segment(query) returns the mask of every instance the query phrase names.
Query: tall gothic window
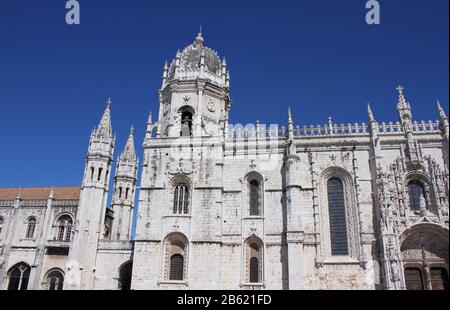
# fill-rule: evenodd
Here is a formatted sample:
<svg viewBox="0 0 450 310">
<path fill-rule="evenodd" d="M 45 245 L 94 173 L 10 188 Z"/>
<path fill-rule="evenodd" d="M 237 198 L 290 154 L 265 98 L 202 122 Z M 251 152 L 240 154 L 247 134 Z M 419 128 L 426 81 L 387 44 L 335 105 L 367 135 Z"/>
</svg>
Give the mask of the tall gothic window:
<svg viewBox="0 0 450 310">
<path fill-rule="evenodd" d="M 64 276 L 63 272 L 57 269 L 54 269 L 49 272 L 46 277 L 46 281 L 47 289 L 50 290 L 62 290 L 63 288 L 64 280 Z"/>
<path fill-rule="evenodd" d="M 181 131 L 180 136 L 183 137 L 191 137 L 192 135 L 192 113 L 190 112 L 185 112 L 182 114 L 181 121 Z"/>
<path fill-rule="evenodd" d="M 332 178 L 328 180 L 327 186 L 329 217 L 330 227 L 331 249 L 332 256 L 345 256 L 349 254 L 348 240 L 347 231 L 346 208 L 343 183 L 339 178 Z"/>
<path fill-rule="evenodd" d="M 165 276 L 166 280 L 173 281 L 184 281 L 186 278 L 186 274 L 187 246 L 187 241 L 185 237 L 179 234 L 174 234 L 167 239 L 165 243 L 165 251 L 166 261 Z"/>
<path fill-rule="evenodd" d="M 411 181 L 408 185 L 409 198 L 409 202 L 410 208 L 413 211 L 420 211 L 422 207 L 422 204 L 425 204 L 425 191 L 423 186 L 421 182 L 417 181 Z"/>
<path fill-rule="evenodd" d="M 68 215 L 64 215 L 58 218 L 57 227 L 57 234 L 56 239 L 59 241 L 69 241 L 71 240 L 71 236 L 73 223 L 72 218 Z"/>
<path fill-rule="evenodd" d="M 182 281 L 184 277 L 184 271 L 183 273 L 184 265 L 184 257 L 179 254 L 175 254 L 170 257 L 170 275 L 169 280 L 177 280 Z"/>
<path fill-rule="evenodd" d="M 260 216 L 261 214 L 261 187 L 260 183 L 256 180 L 252 180 L 249 184 L 250 192 L 250 215 L 253 216 Z"/>
<path fill-rule="evenodd" d="M 189 198 L 190 200 L 189 186 L 185 183 L 180 183 L 175 186 L 174 192 L 173 213 L 174 214 L 188 214 L 189 212 Z"/>
<path fill-rule="evenodd" d="M 9 277 L 8 290 L 27 290 L 28 286 L 28 284 L 31 268 L 27 265 L 23 263 L 21 263 L 11 268 L 8 274 Z"/>
<path fill-rule="evenodd" d="M 262 242 L 259 238 L 252 236 L 245 244 L 245 255 L 244 260 L 245 258 L 246 277 L 245 282 L 251 284 L 259 284 L 263 282 L 263 246 Z"/>
<path fill-rule="evenodd" d="M 36 226 L 36 219 L 33 217 L 29 219 L 28 222 L 26 234 L 26 238 L 33 238 Z"/>
</svg>

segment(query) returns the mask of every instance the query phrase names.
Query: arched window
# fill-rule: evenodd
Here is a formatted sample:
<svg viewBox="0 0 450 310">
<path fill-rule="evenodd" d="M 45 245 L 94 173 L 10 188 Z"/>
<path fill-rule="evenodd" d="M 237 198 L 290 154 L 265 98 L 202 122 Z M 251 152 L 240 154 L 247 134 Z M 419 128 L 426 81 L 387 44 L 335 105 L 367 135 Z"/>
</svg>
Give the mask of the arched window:
<svg viewBox="0 0 450 310">
<path fill-rule="evenodd" d="M 250 283 L 259 283 L 259 261 L 257 257 L 252 257 L 250 260 Z"/>
<path fill-rule="evenodd" d="M 175 280 L 182 281 L 184 277 L 184 271 L 183 273 L 184 265 L 184 257 L 179 254 L 175 254 L 171 256 L 170 261 L 170 275 L 169 280 Z"/>
<path fill-rule="evenodd" d="M 174 234 L 169 236 L 165 242 L 165 254 L 166 258 L 165 271 L 165 279 L 171 281 L 183 281 L 186 279 L 187 253 L 187 246 L 188 242 L 184 236 L 180 234 Z"/>
<path fill-rule="evenodd" d="M 253 216 L 260 216 L 261 214 L 261 188 L 260 183 L 256 180 L 251 180 L 249 184 L 250 190 L 250 215 Z"/>
<path fill-rule="evenodd" d="M 413 211 L 419 211 L 423 208 L 426 208 L 425 193 L 425 191 L 422 183 L 418 181 L 411 181 L 408 185 L 409 201 L 410 209 Z"/>
<path fill-rule="evenodd" d="M 122 265 L 122 266 L 119 271 L 119 289 L 122 290 L 129 290 L 131 289 L 132 269 L 132 261 L 130 261 Z"/>
<path fill-rule="evenodd" d="M 259 284 L 263 282 L 263 246 L 262 242 L 259 238 L 252 236 L 245 244 L 245 256 L 244 254 L 246 272 L 245 273 L 245 278 L 246 276 L 245 282 L 251 284 Z"/>
<path fill-rule="evenodd" d="M 181 129 L 180 136 L 183 137 L 191 137 L 192 135 L 192 119 L 193 117 L 191 112 L 185 111 L 187 112 L 182 113 L 181 122 Z"/>
<path fill-rule="evenodd" d="M 72 218 L 68 215 L 63 215 L 58 218 L 57 225 L 57 233 L 56 240 L 61 241 L 69 241 L 71 240 L 71 236 L 73 224 Z"/>
<path fill-rule="evenodd" d="M 122 187 L 119 187 L 119 199 L 123 198 L 122 197 Z"/>
<path fill-rule="evenodd" d="M 339 178 L 330 178 L 327 183 L 328 204 L 329 214 L 330 229 L 331 251 L 332 255 L 341 256 L 349 255 L 349 251 L 347 231 L 346 208 L 343 183 Z"/>
<path fill-rule="evenodd" d="M 125 197 L 126 201 L 128 199 L 129 189 L 130 188 L 126 188 Z"/>
<path fill-rule="evenodd" d="M 98 181 L 102 180 L 101 179 L 101 175 L 102 175 L 103 168 L 99 168 L 98 175 Z"/>
<path fill-rule="evenodd" d="M 27 228 L 26 234 L 26 238 L 33 238 L 36 226 L 36 220 L 33 216 L 32 218 L 29 218 Z"/>
<path fill-rule="evenodd" d="M 94 175 L 94 167 L 91 167 L 91 181 L 93 181 Z"/>
<path fill-rule="evenodd" d="M 24 263 L 20 263 L 11 268 L 9 272 L 8 273 L 9 281 L 8 286 L 8 290 L 27 290 L 30 273 L 31 269 L 28 265 Z"/>
<path fill-rule="evenodd" d="M 189 186 L 185 183 L 180 183 L 175 186 L 174 193 L 173 214 L 188 214 L 189 212 L 189 198 L 190 200 Z"/>
<path fill-rule="evenodd" d="M 57 269 L 56 269 L 49 271 L 46 277 L 46 281 L 47 289 L 50 290 L 61 290 L 63 289 L 64 279 L 64 275 L 62 271 Z"/>
</svg>

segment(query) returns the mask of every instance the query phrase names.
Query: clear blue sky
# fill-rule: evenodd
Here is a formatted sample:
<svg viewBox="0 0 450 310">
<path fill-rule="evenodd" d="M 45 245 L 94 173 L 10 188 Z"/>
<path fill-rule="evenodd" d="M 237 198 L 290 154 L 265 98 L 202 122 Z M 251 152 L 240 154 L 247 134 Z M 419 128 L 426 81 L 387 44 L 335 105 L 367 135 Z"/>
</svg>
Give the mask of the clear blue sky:
<svg viewBox="0 0 450 310">
<path fill-rule="evenodd" d="M 161 83 L 163 61 L 172 59 L 178 49 L 192 42 L 202 23 L 207 44 L 227 58 L 231 72 L 231 90 L 234 103 L 231 115 L 231 122 L 245 124 L 259 120 L 266 123 L 286 123 L 287 106 L 292 107 L 296 124 L 324 124 L 330 115 L 338 123 L 367 121 L 366 102 L 371 101 L 377 120 L 396 121 L 397 84 L 403 84 L 417 120 L 437 119 L 436 100 L 440 98 L 447 112 L 449 65 L 448 0 L 381 0 L 381 26 L 365 25 L 365 0 L 291 0 L 263 1 L 259 0 L 219 1 L 81 0 L 81 26 L 68 26 L 65 22 L 65 0 L 51 1 L 0 0 L 0 187 L 80 185 L 90 131 L 98 124 L 107 98 L 112 97 L 112 123 L 118 139 L 116 154 L 121 150 L 127 138 L 130 125 L 134 124 L 139 155 L 142 159 L 142 144 L 146 120 L 150 110 L 158 111 L 156 92 Z"/>
</svg>

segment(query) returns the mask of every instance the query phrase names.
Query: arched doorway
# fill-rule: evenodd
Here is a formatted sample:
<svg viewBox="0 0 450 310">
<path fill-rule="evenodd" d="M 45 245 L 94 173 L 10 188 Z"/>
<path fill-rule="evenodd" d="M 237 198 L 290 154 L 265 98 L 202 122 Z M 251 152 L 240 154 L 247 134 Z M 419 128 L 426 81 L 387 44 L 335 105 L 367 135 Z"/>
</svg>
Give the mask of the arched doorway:
<svg viewBox="0 0 450 310">
<path fill-rule="evenodd" d="M 130 261 L 125 263 L 120 267 L 119 272 L 119 289 L 122 290 L 130 290 L 131 288 L 132 268 L 132 261 Z"/>
<path fill-rule="evenodd" d="M 437 225 L 431 224 L 419 224 L 405 232 L 401 241 L 401 251 L 404 267 L 404 272 L 405 288 L 408 290 L 448 290 L 448 253 L 449 247 L 448 230 L 444 229 Z"/>
</svg>

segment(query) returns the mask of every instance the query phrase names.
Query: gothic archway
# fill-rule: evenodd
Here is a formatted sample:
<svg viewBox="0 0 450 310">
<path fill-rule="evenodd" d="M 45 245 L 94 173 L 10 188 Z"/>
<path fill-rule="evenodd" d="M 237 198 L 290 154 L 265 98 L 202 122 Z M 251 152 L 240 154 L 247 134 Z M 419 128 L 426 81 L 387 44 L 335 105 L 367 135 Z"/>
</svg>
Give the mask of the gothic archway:
<svg viewBox="0 0 450 310">
<path fill-rule="evenodd" d="M 448 289 L 448 275 L 449 265 L 448 261 L 449 255 L 449 231 L 435 224 L 422 223 L 414 226 L 403 233 L 401 240 L 401 252 L 404 268 L 404 274 L 405 288 L 409 290 L 435 290 Z"/>
<path fill-rule="evenodd" d="M 131 289 L 132 269 L 132 261 L 129 261 L 125 263 L 119 268 L 119 289 L 122 290 L 129 290 Z"/>
</svg>

